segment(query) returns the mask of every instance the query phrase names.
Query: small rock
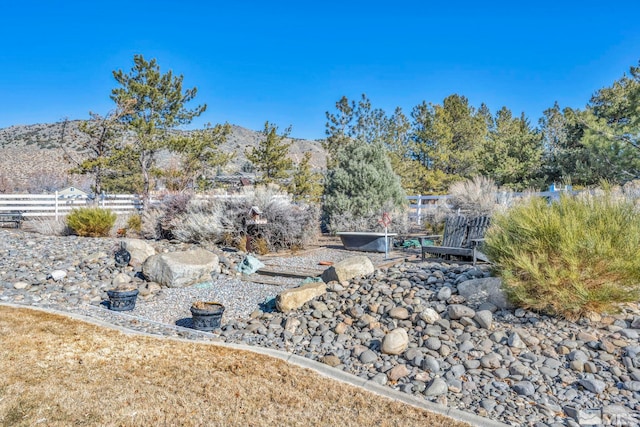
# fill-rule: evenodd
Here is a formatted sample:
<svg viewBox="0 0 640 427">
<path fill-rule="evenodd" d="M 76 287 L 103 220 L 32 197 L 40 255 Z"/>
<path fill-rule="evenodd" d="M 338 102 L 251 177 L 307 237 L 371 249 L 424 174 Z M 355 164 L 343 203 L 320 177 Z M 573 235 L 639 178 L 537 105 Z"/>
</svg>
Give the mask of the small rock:
<svg viewBox="0 0 640 427">
<path fill-rule="evenodd" d="M 374 351 L 370 350 L 366 350 L 360 354 L 359 359 L 362 363 L 367 364 L 372 363 L 378 359 L 377 355 Z"/>
<path fill-rule="evenodd" d="M 593 393 L 598 394 L 604 391 L 606 387 L 606 383 L 603 381 L 595 379 L 579 379 L 579 384 L 587 390 Z"/>
<path fill-rule="evenodd" d="M 493 315 L 491 311 L 487 310 L 480 310 L 482 311 L 477 311 L 474 317 L 473 318 L 478 324 L 481 328 L 486 329 L 490 329 L 492 324 L 493 319 Z"/>
<path fill-rule="evenodd" d="M 67 276 L 67 272 L 63 270 L 53 270 L 49 275 L 49 277 L 53 279 L 55 281 L 59 281 L 63 279 Z"/>
<path fill-rule="evenodd" d="M 533 384 L 529 381 L 522 381 L 515 383 L 513 386 L 514 391 L 520 395 L 526 396 L 530 396 L 534 394 L 535 392 L 535 388 Z"/>
<path fill-rule="evenodd" d="M 435 378 L 427 387 L 423 393 L 427 396 L 436 396 L 445 395 L 448 391 L 448 386 L 445 380 L 441 378 Z"/>
<path fill-rule="evenodd" d="M 517 332 L 513 332 L 508 338 L 508 345 L 513 348 L 515 348 L 522 349 L 527 348 L 526 344 L 524 343 Z"/>
<path fill-rule="evenodd" d="M 426 309 L 421 312 L 420 312 L 419 316 L 421 320 L 428 324 L 433 324 L 441 318 L 439 314 L 434 309 L 430 308 L 426 308 Z"/>
<path fill-rule="evenodd" d="M 340 359 L 337 357 L 333 355 L 329 355 L 321 358 L 321 361 L 326 364 L 332 367 L 338 366 L 342 363 Z"/>
<path fill-rule="evenodd" d="M 410 315 L 407 309 L 403 307 L 394 307 L 388 313 L 391 318 L 400 320 L 404 320 L 409 319 Z"/>
<path fill-rule="evenodd" d="M 409 341 L 407 331 L 402 328 L 397 328 L 387 334 L 382 341 L 382 345 L 381 349 L 382 353 L 395 355 L 403 353 L 407 349 Z"/>
<path fill-rule="evenodd" d="M 458 320 L 463 317 L 467 317 L 472 318 L 475 316 L 475 310 L 471 309 L 471 308 L 464 305 L 458 304 L 453 304 L 448 306 L 447 311 L 448 315 L 451 320 Z"/>
<path fill-rule="evenodd" d="M 14 289 L 21 290 L 26 289 L 31 286 L 30 285 L 30 284 L 26 282 L 15 282 L 13 285 Z"/>
<path fill-rule="evenodd" d="M 397 365 L 393 368 L 387 373 L 388 378 L 392 381 L 396 381 L 400 379 L 401 378 L 408 376 L 410 372 L 408 368 L 404 364 L 400 364 L 398 365 Z"/>
</svg>

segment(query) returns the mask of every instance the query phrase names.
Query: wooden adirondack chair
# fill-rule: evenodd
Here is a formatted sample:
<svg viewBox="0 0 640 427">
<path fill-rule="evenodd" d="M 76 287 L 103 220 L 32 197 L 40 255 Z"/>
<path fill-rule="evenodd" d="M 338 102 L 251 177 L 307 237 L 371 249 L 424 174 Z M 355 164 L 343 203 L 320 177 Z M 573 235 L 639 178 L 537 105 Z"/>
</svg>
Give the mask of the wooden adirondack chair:
<svg viewBox="0 0 640 427">
<path fill-rule="evenodd" d="M 478 259 L 489 263 L 488 257 L 478 249 L 484 239 L 484 235 L 490 224 L 490 218 L 487 216 L 480 216 L 469 219 L 461 215 L 449 216 L 445 223 L 445 228 L 441 246 L 434 246 L 422 245 L 422 261 L 426 258 L 425 254 L 430 254 L 444 257 L 448 259 L 452 256 L 461 257 L 469 257 L 473 259 L 474 266 Z M 427 236 L 423 239 L 438 237 L 439 236 Z"/>
</svg>

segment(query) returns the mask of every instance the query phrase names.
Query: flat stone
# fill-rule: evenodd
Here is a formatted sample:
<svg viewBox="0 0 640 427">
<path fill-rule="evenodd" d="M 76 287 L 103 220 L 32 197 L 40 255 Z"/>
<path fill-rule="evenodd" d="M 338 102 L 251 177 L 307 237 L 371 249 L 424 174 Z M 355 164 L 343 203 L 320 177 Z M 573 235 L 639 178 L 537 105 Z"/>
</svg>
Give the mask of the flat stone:
<svg viewBox="0 0 640 427">
<path fill-rule="evenodd" d="M 59 281 L 67 277 L 67 272 L 63 270 L 54 270 L 48 275 L 55 281 Z"/>
<path fill-rule="evenodd" d="M 26 289 L 30 287 L 30 284 L 26 282 L 16 282 L 13 284 L 13 288 L 19 290 L 21 290 Z"/>
<path fill-rule="evenodd" d="M 322 274 L 322 280 L 326 283 L 333 281 L 341 282 L 350 280 L 356 277 L 366 276 L 371 274 L 375 271 L 372 261 L 366 256 L 353 256 L 345 259 L 326 269 Z"/>
<path fill-rule="evenodd" d="M 372 363 L 378 360 L 378 354 L 371 350 L 366 350 L 360 354 L 359 359 L 362 363 L 367 364 Z"/>
<path fill-rule="evenodd" d="M 340 365 L 342 363 L 340 359 L 337 357 L 333 355 L 329 355 L 321 358 L 321 360 L 323 363 L 333 367 Z"/>
<path fill-rule="evenodd" d="M 315 298 L 326 293 L 326 284 L 321 282 L 311 282 L 292 289 L 288 289 L 280 293 L 276 298 L 276 306 L 279 311 L 286 312 L 300 308 L 301 306 Z"/>
</svg>

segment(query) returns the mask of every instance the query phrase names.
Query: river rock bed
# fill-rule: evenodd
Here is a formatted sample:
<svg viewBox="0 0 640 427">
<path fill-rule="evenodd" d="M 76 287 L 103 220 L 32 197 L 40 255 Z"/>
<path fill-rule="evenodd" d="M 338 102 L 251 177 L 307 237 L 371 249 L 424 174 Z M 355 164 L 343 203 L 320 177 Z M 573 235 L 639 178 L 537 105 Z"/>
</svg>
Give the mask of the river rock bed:
<svg viewBox="0 0 640 427">
<path fill-rule="evenodd" d="M 466 281 L 489 278 L 488 268 L 453 263 L 401 262 L 389 268 L 378 268 L 374 274 L 344 283 L 330 282 L 327 293 L 292 312 L 282 314 L 274 310 L 275 295 L 301 282 L 296 278 L 282 279 L 282 285 L 263 285 L 242 280 L 232 268 L 244 254 L 207 248 L 219 254 L 223 273 L 206 283 L 182 289 L 161 288 L 145 282 L 134 268 L 125 269 L 141 291 L 135 310 L 121 314 L 106 309 L 104 302 L 113 277 L 119 272 L 112 259 L 118 240 L 69 237 L 52 237 L 4 229 L 0 231 L 0 301 L 53 308 L 88 316 L 146 333 L 256 345 L 291 352 L 416 396 L 514 425 L 550 426 L 579 425 L 640 425 L 640 312 L 638 304 L 626 305 L 620 314 L 571 322 L 519 309 L 502 309 L 478 295 L 461 292 Z M 196 300 L 218 300 L 225 305 L 222 328 L 213 334 L 190 329 L 190 304 Z M 291 268 L 316 265 L 319 260 L 337 261 L 349 255 L 348 251 L 316 251 L 293 258 Z M 191 249 L 192 245 L 154 241 L 157 252 Z M 277 260 L 278 266 L 287 266 L 286 256 Z M 382 260 L 379 254 L 373 254 L 377 266 Z M 64 271 L 64 277 L 53 274 Z"/>
</svg>

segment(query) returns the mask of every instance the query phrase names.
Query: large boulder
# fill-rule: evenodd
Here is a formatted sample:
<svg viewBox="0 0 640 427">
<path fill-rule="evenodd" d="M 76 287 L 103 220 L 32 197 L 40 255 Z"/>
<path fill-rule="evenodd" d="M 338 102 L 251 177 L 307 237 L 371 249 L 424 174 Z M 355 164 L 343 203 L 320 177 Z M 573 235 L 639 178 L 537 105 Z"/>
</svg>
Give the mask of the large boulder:
<svg viewBox="0 0 640 427">
<path fill-rule="evenodd" d="M 486 302 L 492 303 L 492 304 L 501 309 L 510 308 L 511 306 L 508 301 L 505 293 L 502 289 L 502 282 L 501 278 L 491 277 L 475 279 L 465 281 L 457 285 L 458 293 L 463 296 L 468 304 L 475 304 L 479 305 Z"/>
<path fill-rule="evenodd" d="M 156 250 L 149 244 L 145 241 L 140 239 L 124 239 L 125 249 L 131 254 L 131 259 L 128 265 L 134 266 L 138 266 L 142 264 L 151 256 L 156 255 Z"/>
<path fill-rule="evenodd" d="M 156 282 L 164 286 L 174 288 L 184 287 L 205 281 L 210 281 L 212 272 L 218 273 L 219 269 L 219 263 L 218 256 L 209 251 L 202 249 L 195 249 L 195 250 L 167 253 L 150 256 L 144 263 L 142 267 L 142 271 L 144 275 L 149 281 Z"/>
<path fill-rule="evenodd" d="M 342 281 L 347 281 L 355 277 L 365 276 L 373 273 L 375 269 L 371 260 L 365 256 L 354 256 L 343 260 L 328 268 L 322 273 L 322 280 L 326 283 L 333 281 L 344 282 Z"/>
<path fill-rule="evenodd" d="M 279 294 L 276 299 L 276 306 L 279 311 L 285 312 L 299 308 L 307 302 L 317 297 L 326 293 L 326 287 L 325 283 L 319 282 L 312 282 L 300 286 L 296 288 L 286 290 Z"/>
</svg>

